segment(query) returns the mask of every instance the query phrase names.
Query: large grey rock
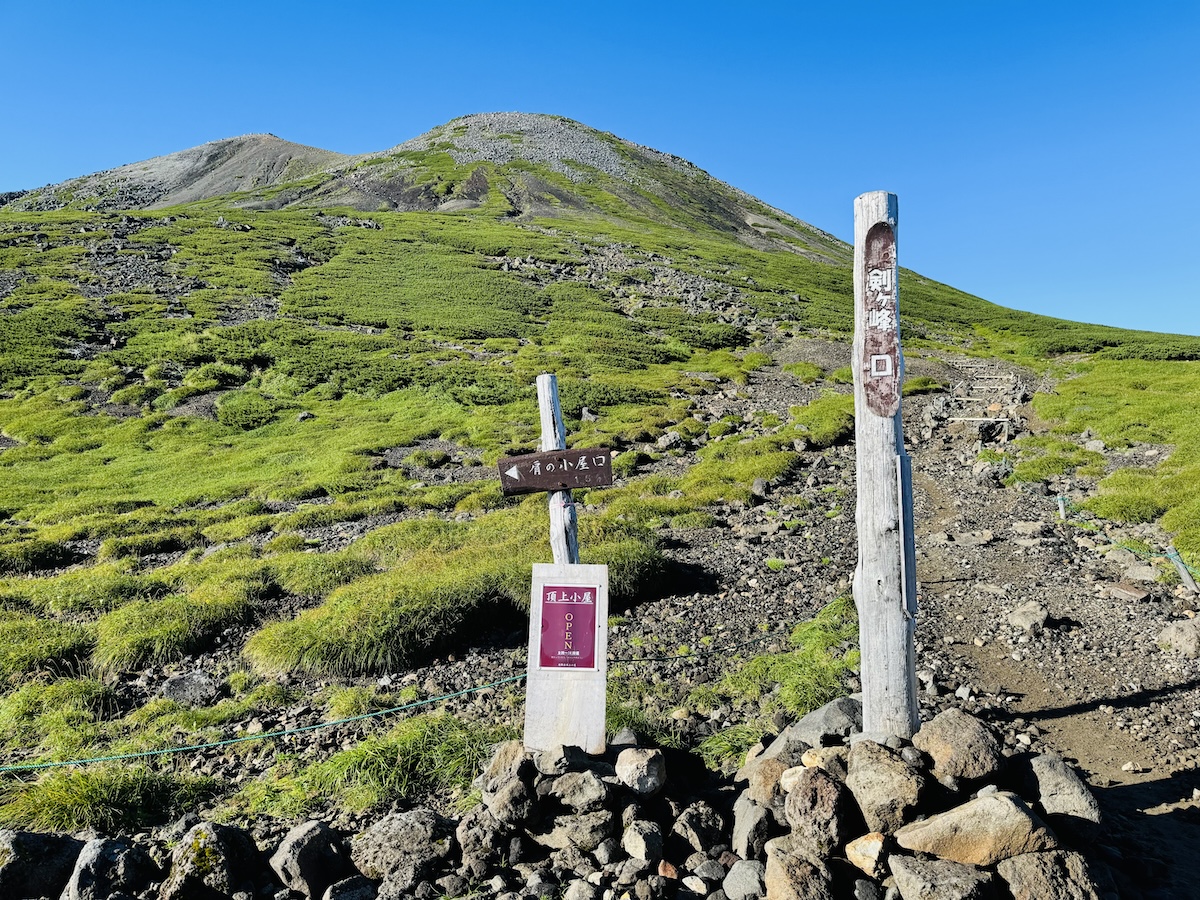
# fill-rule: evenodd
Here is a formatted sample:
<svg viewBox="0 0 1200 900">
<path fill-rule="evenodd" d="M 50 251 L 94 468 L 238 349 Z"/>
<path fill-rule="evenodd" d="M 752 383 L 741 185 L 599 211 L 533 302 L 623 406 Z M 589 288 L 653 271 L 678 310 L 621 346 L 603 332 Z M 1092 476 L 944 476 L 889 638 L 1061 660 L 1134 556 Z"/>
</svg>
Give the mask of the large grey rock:
<svg viewBox="0 0 1200 900">
<path fill-rule="evenodd" d="M 1053 834 L 1019 797 L 1006 791 L 981 796 L 948 811 L 902 827 L 895 834 L 895 840 L 902 847 L 911 851 L 929 854 L 969 865 L 988 866 L 1010 857 L 1030 852 L 1057 849 L 1057 841 Z"/>
<path fill-rule="evenodd" d="M 821 769 L 804 769 L 792 791 L 787 794 L 785 809 L 787 821 L 792 830 L 793 848 L 798 852 L 805 852 L 813 859 L 821 859 L 834 854 L 850 835 L 851 814 L 854 809 L 854 802 L 847 788 Z"/>
<path fill-rule="evenodd" d="M 994 778 L 1003 764 L 1004 758 L 1000 744 L 990 730 L 979 720 L 957 708 L 949 708 L 924 725 L 913 737 L 913 745 L 930 756 L 933 761 L 933 773 L 938 779 L 949 778 L 977 782 Z"/>
<path fill-rule="evenodd" d="M 743 791 L 735 802 L 731 849 L 741 858 L 747 860 L 762 860 L 766 843 L 770 835 L 772 816 L 770 811 L 754 802 L 749 796 L 748 791 Z"/>
<path fill-rule="evenodd" d="M 558 777 L 552 783 L 551 794 L 571 809 L 581 812 L 589 812 L 603 807 L 608 797 L 608 789 L 604 782 L 592 771 L 569 772 Z"/>
<path fill-rule="evenodd" d="M 687 807 L 678 817 L 673 825 L 672 832 L 681 837 L 696 851 L 705 851 L 719 843 L 723 826 L 722 818 L 711 806 L 701 800 Z"/>
<path fill-rule="evenodd" d="M 85 842 L 63 835 L 43 834 L 4 829 L 0 831 L 0 897 L 58 897 L 65 887 Z"/>
<path fill-rule="evenodd" d="M 830 872 L 823 862 L 809 859 L 804 855 L 793 852 L 790 836 L 768 841 L 764 880 L 767 900 L 836 900 Z"/>
<path fill-rule="evenodd" d="M 889 865 L 902 900 L 989 900 L 995 896 L 992 874 L 968 865 L 945 860 L 922 860 L 893 854 L 889 860 Z"/>
<path fill-rule="evenodd" d="M 816 747 L 840 744 L 853 733 L 862 730 L 862 707 L 860 702 L 850 697 L 840 697 L 807 714 L 789 728 L 794 738 Z"/>
<path fill-rule="evenodd" d="M 198 707 L 210 705 L 217 699 L 220 691 L 220 684 L 205 673 L 196 671 L 169 677 L 161 688 L 161 694 L 165 698 L 189 707 Z"/>
<path fill-rule="evenodd" d="M 173 853 L 169 874 L 160 891 L 160 900 L 191 900 L 218 895 L 231 895 L 238 892 L 254 892 L 254 882 L 263 868 L 258 850 L 250 836 L 239 829 L 223 825 L 202 822 L 191 828 L 177 844 Z"/>
<path fill-rule="evenodd" d="M 371 881 L 360 875 L 356 875 L 333 884 L 323 894 L 321 900 L 377 900 L 377 891 L 375 886 Z"/>
<path fill-rule="evenodd" d="M 625 829 L 621 843 L 622 848 L 630 857 L 655 862 L 662 858 L 664 839 L 660 826 L 655 822 L 643 820 L 635 820 Z"/>
<path fill-rule="evenodd" d="M 349 856 L 341 837 L 323 822 L 312 820 L 290 829 L 269 861 L 270 867 L 287 887 L 301 893 L 310 900 L 317 900 L 328 887 L 352 874 Z"/>
<path fill-rule="evenodd" d="M 721 888 L 729 900 L 752 900 L 766 895 L 765 876 L 765 864 L 756 860 L 740 859 L 733 864 L 721 884 Z"/>
<path fill-rule="evenodd" d="M 482 795 L 483 803 L 491 814 L 499 821 L 512 826 L 522 826 L 534 818 L 536 811 L 536 801 L 531 787 L 525 780 L 515 777 L 505 781 L 499 782 L 495 791 L 484 791 Z"/>
<path fill-rule="evenodd" d="M 475 877 L 482 877 L 497 863 L 508 846 L 511 831 L 482 804 L 475 807 L 463 816 L 458 825 L 455 834 L 462 853 L 462 867 L 465 874 Z"/>
<path fill-rule="evenodd" d="M 144 849 L 123 838 L 97 838 L 89 841 L 82 848 L 67 884 L 61 894 L 61 900 L 107 900 L 120 896 L 134 897 L 141 894 L 161 878 L 161 871 Z"/>
<path fill-rule="evenodd" d="M 1089 840 L 1098 834 L 1101 821 L 1101 811 L 1098 803 L 1088 787 L 1073 768 L 1057 754 L 1040 754 L 1029 759 L 1030 772 L 1035 786 L 1039 804 L 1047 821 L 1056 831 L 1065 835 L 1073 835 L 1082 840 Z"/>
<path fill-rule="evenodd" d="M 528 779 L 534 770 L 532 758 L 526 752 L 522 742 L 514 740 L 501 743 L 496 747 L 488 764 L 476 782 L 477 786 L 485 793 L 494 793 L 503 785 L 515 779 Z"/>
<path fill-rule="evenodd" d="M 1001 861 L 997 867 L 1000 877 L 1005 881 L 1014 900 L 1099 900 L 1099 896 L 1085 860 L 1080 854 L 1070 851 L 1052 851 L 1023 854 Z"/>
<path fill-rule="evenodd" d="M 617 823 L 616 815 L 610 810 L 599 810 L 588 813 L 564 815 L 556 818 L 551 829 L 547 831 L 529 834 L 535 841 L 543 846 L 555 849 L 574 847 L 586 852 L 592 852 L 607 838 L 615 834 Z"/>
<path fill-rule="evenodd" d="M 622 751 L 618 756 L 616 764 L 616 774 L 622 783 L 638 794 L 647 796 L 657 793 L 665 783 L 667 777 L 665 760 L 660 750 L 652 749 L 629 748 Z"/>
<path fill-rule="evenodd" d="M 453 844 L 452 823 L 432 810 L 419 808 L 409 811 L 389 814 L 352 839 L 351 856 L 355 865 L 363 875 L 376 880 L 386 880 L 391 890 L 406 891 L 432 872 L 440 861 L 450 854 Z"/>
<path fill-rule="evenodd" d="M 857 802 L 870 830 L 890 834 L 902 826 L 912 815 L 926 790 L 926 779 L 886 747 L 869 740 L 862 740 L 852 745 L 849 755 L 846 784 Z"/>
</svg>

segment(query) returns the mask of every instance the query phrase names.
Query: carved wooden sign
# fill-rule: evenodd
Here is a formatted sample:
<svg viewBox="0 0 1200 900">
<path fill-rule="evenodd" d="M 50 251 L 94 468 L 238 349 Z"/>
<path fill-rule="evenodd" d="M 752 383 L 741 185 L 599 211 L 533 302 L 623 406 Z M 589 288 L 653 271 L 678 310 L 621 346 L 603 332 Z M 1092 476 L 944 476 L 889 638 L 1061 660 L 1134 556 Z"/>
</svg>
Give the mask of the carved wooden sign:
<svg viewBox="0 0 1200 900">
<path fill-rule="evenodd" d="M 502 494 L 506 496 L 544 491 L 563 491 L 577 488 L 607 486 L 612 484 L 611 451 L 605 448 L 558 450 L 501 458 L 498 464 L 500 474 Z"/>
<path fill-rule="evenodd" d="M 898 277 L 895 232 L 886 222 L 876 222 L 868 232 L 864 247 L 863 310 L 864 335 L 861 361 L 866 403 L 871 412 L 884 417 L 892 417 L 899 410 L 901 391 L 901 374 L 898 315 Z"/>
</svg>

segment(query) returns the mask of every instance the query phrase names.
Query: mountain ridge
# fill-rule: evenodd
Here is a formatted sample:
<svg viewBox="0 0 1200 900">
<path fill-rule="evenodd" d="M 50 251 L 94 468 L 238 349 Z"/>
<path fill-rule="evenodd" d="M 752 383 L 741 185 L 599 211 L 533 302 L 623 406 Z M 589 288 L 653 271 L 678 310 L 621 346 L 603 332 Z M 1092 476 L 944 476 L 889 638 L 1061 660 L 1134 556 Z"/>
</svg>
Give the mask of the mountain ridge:
<svg viewBox="0 0 1200 900">
<path fill-rule="evenodd" d="M 148 210 L 227 197 L 232 205 L 252 209 L 335 206 L 366 210 L 459 212 L 474 209 L 493 209 L 499 217 L 556 218 L 596 212 L 621 218 L 628 208 L 646 219 L 735 235 L 743 243 L 762 249 L 787 248 L 830 261 L 843 261 L 850 248 L 837 238 L 718 179 L 683 158 L 629 141 L 558 115 L 512 113 L 475 113 L 460 117 L 382 151 L 349 155 L 289 142 L 270 134 L 250 134 L 224 139 L 20 193 L 0 208 L 16 211 L 85 210 L 95 211 Z"/>
</svg>

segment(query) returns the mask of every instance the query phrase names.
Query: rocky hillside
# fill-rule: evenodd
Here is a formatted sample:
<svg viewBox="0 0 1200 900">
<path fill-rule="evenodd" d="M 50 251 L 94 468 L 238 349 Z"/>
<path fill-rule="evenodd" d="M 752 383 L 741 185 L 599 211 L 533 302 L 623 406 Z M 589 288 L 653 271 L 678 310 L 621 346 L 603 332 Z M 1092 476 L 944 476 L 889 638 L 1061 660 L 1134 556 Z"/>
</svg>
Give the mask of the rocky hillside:
<svg viewBox="0 0 1200 900">
<path fill-rule="evenodd" d="M 10 201 L 13 210 L 145 210 L 236 194 L 231 203 L 251 209 L 332 206 L 364 210 L 436 211 L 449 212 L 485 208 L 507 216 L 556 218 L 573 213 L 613 214 L 714 229 L 757 246 L 789 247 L 842 260 L 848 250 L 840 241 L 713 178 L 686 160 L 626 141 L 562 117 L 516 113 L 490 113 L 461 117 L 388 150 L 351 157 L 286 142 L 268 134 L 228 139 L 35 190 Z"/>
<path fill-rule="evenodd" d="M 542 896 L 784 896 L 779 866 L 844 896 L 927 896 L 921 877 L 1019 895 L 1186 897 L 1195 872 L 1175 842 L 1192 835 L 1198 754 L 1196 598 L 1163 555 L 1172 540 L 1194 565 L 1200 552 L 1188 410 L 1200 340 L 1075 325 L 1002 309 L 905 270 L 900 279 L 908 371 L 905 423 L 914 469 L 921 610 L 918 653 L 924 722 L 968 713 L 991 738 L 990 769 L 959 779 L 939 768 L 940 748 L 897 743 L 875 760 L 921 794 L 912 816 L 1002 805 L 1029 827 L 1010 854 L 976 862 L 897 842 L 903 822 L 875 823 L 849 775 L 850 735 L 790 740 L 812 710 L 857 690 L 850 580 L 855 558 L 848 247 L 673 158 L 556 117 L 490 113 L 457 120 L 381 154 L 345 159 L 263 137 L 207 145 L 87 187 L 29 192 L 0 209 L 0 767 L 0 820 L 13 847 L 52 832 L 64 860 L 45 896 L 134 872 L 109 895 L 159 896 L 205 880 L 185 848 L 222 863 L 221 896 L 322 896 L 291 852 L 310 841 L 348 881 L 332 896 Z M 612 579 L 609 727 L 615 743 L 662 751 L 677 783 L 646 799 L 619 774 L 621 759 L 508 760 L 520 776 L 471 784 L 491 751 L 520 727 L 530 565 L 549 557 L 544 500 L 502 498 L 493 463 L 538 441 L 532 381 L 543 370 L 557 374 L 572 444 L 612 450 L 614 487 L 577 493 L 585 561 L 608 563 Z M 1029 782 L 1030 760 L 1056 754 L 1079 768 L 1098 802 L 1100 832 L 1059 827 L 1054 792 Z M 374 834 L 429 825 L 436 859 L 373 861 Z M 820 854 L 795 848 L 813 835 L 813 818 L 788 806 L 826 798 L 846 813 Z M 472 865 L 480 829 L 449 839 L 450 821 L 487 822 L 481 808 L 513 820 L 486 833 L 496 858 Z M 680 821 L 708 821 L 702 802 L 722 820 L 694 842 Z M 760 843 L 746 843 L 748 815 L 766 822 Z M 784 761 L 751 776 L 747 756 Z M 119 843 L 63 837 L 86 827 Z"/>
</svg>

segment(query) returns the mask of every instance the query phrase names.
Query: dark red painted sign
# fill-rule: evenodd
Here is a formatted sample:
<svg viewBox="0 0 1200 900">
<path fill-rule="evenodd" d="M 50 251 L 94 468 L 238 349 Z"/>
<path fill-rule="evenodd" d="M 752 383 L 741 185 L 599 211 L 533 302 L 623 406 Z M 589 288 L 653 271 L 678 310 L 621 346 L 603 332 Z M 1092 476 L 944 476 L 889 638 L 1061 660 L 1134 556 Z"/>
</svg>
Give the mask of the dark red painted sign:
<svg viewBox="0 0 1200 900">
<path fill-rule="evenodd" d="M 596 615 L 598 586 L 547 585 L 542 588 L 541 607 L 541 633 L 539 662 L 540 668 L 596 669 Z"/>
<path fill-rule="evenodd" d="M 879 221 L 869 230 L 865 241 L 864 302 L 863 381 L 868 408 L 877 415 L 891 417 L 899 410 L 901 392 L 898 311 L 898 294 L 895 233 L 890 225 Z"/>
<path fill-rule="evenodd" d="M 500 459 L 498 464 L 503 496 L 543 491 L 559 491 L 577 488 L 607 486 L 613 483 L 611 467 L 611 451 L 605 448 L 592 448 L 544 452 Z"/>
</svg>

